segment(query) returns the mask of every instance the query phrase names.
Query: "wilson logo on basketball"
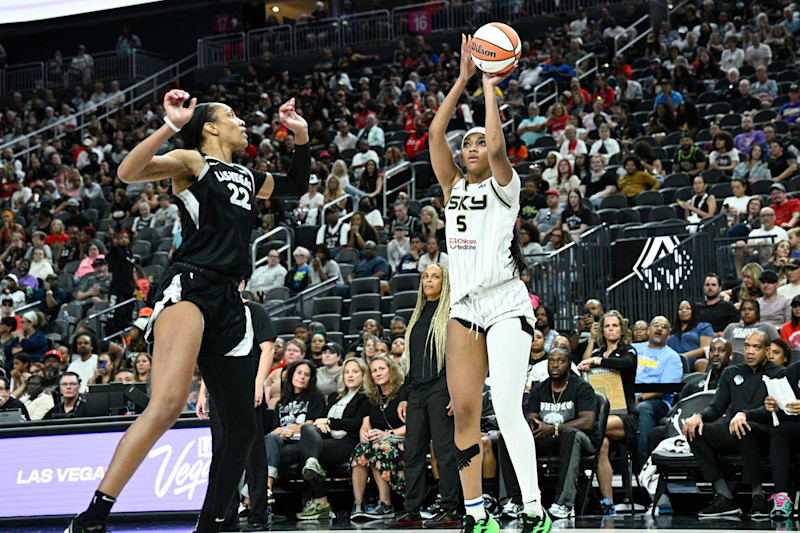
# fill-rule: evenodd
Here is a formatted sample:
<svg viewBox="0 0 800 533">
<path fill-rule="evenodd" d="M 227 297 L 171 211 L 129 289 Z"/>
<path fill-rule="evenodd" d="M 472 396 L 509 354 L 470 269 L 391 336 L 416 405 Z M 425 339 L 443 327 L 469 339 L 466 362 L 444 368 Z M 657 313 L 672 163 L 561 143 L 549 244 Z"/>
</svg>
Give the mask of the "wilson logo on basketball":
<svg viewBox="0 0 800 533">
<path fill-rule="evenodd" d="M 472 42 L 472 49 L 474 53 L 488 57 L 494 58 L 498 55 L 493 51 L 489 50 L 485 50 L 479 43 Z"/>
</svg>

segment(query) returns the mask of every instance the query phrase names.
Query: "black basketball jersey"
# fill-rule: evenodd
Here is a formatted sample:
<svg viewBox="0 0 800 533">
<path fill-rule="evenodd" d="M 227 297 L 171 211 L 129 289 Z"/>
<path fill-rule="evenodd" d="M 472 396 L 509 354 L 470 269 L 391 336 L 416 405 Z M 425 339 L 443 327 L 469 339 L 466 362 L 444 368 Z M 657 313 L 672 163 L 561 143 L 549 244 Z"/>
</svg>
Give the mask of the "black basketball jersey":
<svg viewBox="0 0 800 533">
<path fill-rule="evenodd" d="M 181 215 L 182 243 L 175 253 L 174 261 L 188 263 L 235 277 L 245 278 L 251 273 L 250 249 L 250 237 L 257 218 L 255 197 L 266 179 L 266 173 L 249 169 L 241 165 L 224 162 L 210 156 L 205 156 L 206 164 L 192 185 L 174 196 L 177 200 Z"/>
</svg>

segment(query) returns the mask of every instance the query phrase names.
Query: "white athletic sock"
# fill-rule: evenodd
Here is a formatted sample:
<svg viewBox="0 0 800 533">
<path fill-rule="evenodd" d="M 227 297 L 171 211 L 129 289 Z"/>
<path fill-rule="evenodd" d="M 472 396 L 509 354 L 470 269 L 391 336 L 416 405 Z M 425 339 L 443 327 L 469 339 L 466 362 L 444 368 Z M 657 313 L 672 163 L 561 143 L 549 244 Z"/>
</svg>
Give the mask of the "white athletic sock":
<svg viewBox="0 0 800 533">
<path fill-rule="evenodd" d="M 521 318 L 513 317 L 492 325 L 486 336 L 492 400 L 499 427 L 509 452 L 521 491 L 523 502 L 530 502 L 538 512 L 534 513 L 541 517 L 541 493 L 539 487 L 535 445 L 530 427 L 525 419 L 521 408 L 526 378 L 530 349 L 531 336 L 522 329 Z M 526 512 L 529 504 L 525 503 Z"/>
<path fill-rule="evenodd" d="M 476 522 L 486 518 L 486 512 L 484 506 L 484 501 L 482 496 L 471 500 L 465 500 L 465 506 L 466 512 L 468 516 L 472 516 Z"/>
<path fill-rule="evenodd" d="M 542 517 L 544 512 L 543 508 L 539 500 L 534 500 L 534 501 L 523 503 L 523 513 L 532 516 Z"/>
</svg>

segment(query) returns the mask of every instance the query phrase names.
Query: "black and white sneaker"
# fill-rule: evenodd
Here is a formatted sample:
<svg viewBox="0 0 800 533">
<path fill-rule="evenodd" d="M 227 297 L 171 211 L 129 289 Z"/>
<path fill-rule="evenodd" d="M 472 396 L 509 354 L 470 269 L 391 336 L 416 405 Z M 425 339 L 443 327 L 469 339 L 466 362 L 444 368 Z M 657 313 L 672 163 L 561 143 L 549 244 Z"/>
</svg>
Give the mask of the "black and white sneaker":
<svg viewBox="0 0 800 533">
<path fill-rule="evenodd" d="M 267 490 L 267 503 L 268 505 L 272 505 L 276 503 L 275 497 L 272 489 L 268 487 Z"/>
<path fill-rule="evenodd" d="M 350 516 L 350 520 L 356 520 L 368 518 L 365 513 L 364 510 L 363 502 L 355 502 L 351 511 Z"/>
<path fill-rule="evenodd" d="M 383 502 L 379 502 L 378 504 L 364 514 L 366 517 L 375 520 L 383 520 L 390 519 L 395 517 L 395 513 L 392 507 L 387 505 Z"/>
<path fill-rule="evenodd" d="M 720 494 L 716 494 L 709 506 L 703 509 L 698 513 L 698 517 L 703 518 L 739 515 L 742 513 L 741 509 L 735 500 L 726 498 Z"/>
<path fill-rule="evenodd" d="M 752 499 L 750 514 L 751 519 L 758 520 L 766 520 L 770 518 L 770 514 L 772 510 L 772 506 L 768 502 L 764 495 L 755 495 Z"/>
<path fill-rule="evenodd" d="M 106 533 L 106 526 L 103 524 L 99 524 L 91 526 L 86 526 L 79 524 L 79 515 L 74 518 L 67 527 L 64 531 L 64 533 Z"/>
</svg>

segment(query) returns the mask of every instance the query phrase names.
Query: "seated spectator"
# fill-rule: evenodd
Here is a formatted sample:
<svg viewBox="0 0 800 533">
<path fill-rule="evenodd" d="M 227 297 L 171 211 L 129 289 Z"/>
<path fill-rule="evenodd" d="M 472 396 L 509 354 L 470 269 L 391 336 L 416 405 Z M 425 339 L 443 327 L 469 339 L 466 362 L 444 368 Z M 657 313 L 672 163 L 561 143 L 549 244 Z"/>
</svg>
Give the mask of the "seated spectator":
<svg viewBox="0 0 800 533">
<path fill-rule="evenodd" d="M 438 239 L 434 236 L 430 236 L 427 241 L 427 248 L 426 253 L 421 256 L 418 262 L 418 270 L 420 273 L 424 272 L 426 268 L 432 264 L 439 263 L 448 267 L 449 261 L 448 255 L 440 251 Z"/>
<path fill-rule="evenodd" d="M 47 319 L 53 319 L 56 317 L 61 305 L 65 303 L 68 297 L 68 293 L 59 287 L 58 277 L 53 272 L 45 277 L 42 287 L 32 292 L 29 298 L 31 302 L 39 301 L 40 303 L 37 309 L 44 314 Z"/>
<path fill-rule="evenodd" d="M 623 74 L 617 74 L 616 78 L 617 82 L 615 93 L 615 102 L 636 102 L 643 99 L 643 93 L 641 83 L 635 80 L 630 80 Z"/>
<path fill-rule="evenodd" d="M 552 311 L 546 306 L 542 305 L 535 312 L 536 321 L 535 328 L 542 332 L 545 340 L 544 351 L 548 354 L 554 341 L 560 334 L 554 329 L 554 316 Z"/>
<path fill-rule="evenodd" d="M 92 303 L 108 301 L 109 290 L 112 277 L 108 269 L 108 264 L 105 258 L 98 257 L 91 262 L 95 271 L 83 277 L 79 285 L 74 291 L 74 295 L 77 300 Z"/>
<path fill-rule="evenodd" d="M 333 278 L 337 280 L 337 285 L 342 285 L 344 282 L 339 264 L 332 259 L 330 250 L 323 244 L 318 244 L 314 250 L 314 258 L 311 263 L 310 267 L 310 285 L 313 286 Z"/>
<path fill-rule="evenodd" d="M 397 274 L 410 273 L 415 273 L 419 272 L 418 265 L 423 253 L 423 247 L 422 236 L 419 232 L 412 235 L 409 241 L 409 251 L 401 258 L 395 271 Z"/>
<path fill-rule="evenodd" d="M 561 103 L 554 103 L 548 111 L 548 116 L 546 120 L 546 126 L 550 128 L 550 133 L 558 140 L 562 137 L 563 131 L 566 126 L 566 124 L 570 117 L 565 106 Z"/>
<path fill-rule="evenodd" d="M 54 268 L 52 262 L 46 258 L 44 249 L 38 248 L 40 249 L 34 249 L 32 262 L 30 262 L 30 266 L 29 275 L 30 275 L 38 279 L 45 279 L 50 275 L 54 274 Z"/>
<path fill-rule="evenodd" d="M 678 354 L 671 348 L 667 344 L 670 333 L 670 324 L 666 317 L 658 316 L 651 319 L 648 342 L 632 345 L 638 355 L 638 364 L 636 378 L 636 384 L 657 383 L 679 383 L 683 374 L 683 364 Z M 637 439 L 638 457 L 640 464 L 644 464 L 647 458 L 647 435 L 655 427 L 657 422 L 666 415 L 672 405 L 673 393 L 660 393 L 651 392 L 637 394 L 637 410 L 639 414 L 639 434 Z"/>
<path fill-rule="evenodd" d="M 324 203 L 327 204 L 345 196 L 346 195 L 345 186 L 342 178 L 333 173 L 327 177 L 326 186 L 323 197 Z M 330 206 L 328 210 L 334 205 L 341 211 L 346 211 L 347 199 L 344 198 L 340 201 Z"/>
<path fill-rule="evenodd" d="M 149 203 L 145 202 L 140 202 L 138 208 L 139 216 L 135 217 L 131 228 L 134 234 L 137 234 L 141 229 L 149 228 L 155 217 L 151 213 L 151 208 Z"/>
<path fill-rule="evenodd" d="M 380 244 L 379 234 L 376 229 L 366 220 L 365 216 L 362 212 L 358 211 L 351 216 L 349 223 L 349 227 L 347 247 L 359 250 L 363 249 L 364 244 L 368 241 L 373 241 Z"/>
<path fill-rule="evenodd" d="M 788 344 L 782 339 L 774 339 L 770 344 L 768 350 L 768 359 L 772 362 L 779 366 L 788 367 L 792 362 L 792 350 Z"/>
<path fill-rule="evenodd" d="M 340 207 L 336 204 L 329 206 L 325 214 L 325 222 L 318 230 L 315 244 L 324 244 L 330 249 L 333 256 L 335 256 L 340 246 L 345 247 L 348 241 L 350 226 L 345 220 L 340 218 Z"/>
<path fill-rule="evenodd" d="M 519 229 L 519 233 L 522 246 L 522 252 L 526 262 L 530 264 L 539 259 L 544 252 L 540 242 L 540 237 L 538 229 L 532 224 L 528 222 L 524 222 Z"/>
<path fill-rule="evenodd" d="M 97 366 L 94 375 L 89 379 L 88 385 L 102 384 L 106 384 L 114 382 L 116 378 L 116 374 L 112 358 L 109 353 L 102 353 L 97 356 Z"/>
<path fill-rule="evenodd" d="M 617 180 L 617 187 L 620 192 L 631 200 L 640 193 L 646 190 L 655 190 L 659 189 L 661 185 L 658 180 L 648 173 L 642 170 L 642 162 L 637 156 L 628 156 L 624 162 L 625 174 Z"/>
<path fill-rule="evenodd" d="M 751 147 L 749 157 L 742 159 L 733 171 L 733 175 L 734 179 L 738 178 L 747 183 L 751 183 L 762 180 L 771 180 L 771 173 L 766 159 L 764 156 L 764 151 L 761 144 L 757 144 Z"/>
<path fill-rule="evenodd" d="M 702 149 L 694 145 L 691 134 L 687 132 L 682 134 L 680 142 L 680 148 L 676 153 L 674 162 L 677 166 L 676 171 L 684 172 L 691 177 L 698 175 L 706 169 L 706 159 L 705 154 Z"/>
<path fill-rule="evenodd" d="M 768 77 L 767 67 L 764 65 L 759 65 L 756 69 L 756 76 L 757 80 L 752 86 L 750 91 L 753 96 L 761 101 L 763 105 L 769 105 L 774 98 L 778 95 L 778 87 L 776 82 Z"/>
<path fill-rule="evenodd" d="M 674 112 L 666 102 L 662 102 L 657 105 L 647 125 L 647 134 L 654 136 L 663 136 L 676 130 Z"/>
<path fill-rule="evenodd" d="M 599 448 L 601 437 L 596 416 L 596 399 L 593 388 L 585 381 L 570 375 L 571 358 L 568 350 L 552 349 L 548 356 L 549 379 L 535 385 L 531 391 L 525 411 L 532 424 L 532 428 L 537 455 L 553 455 L 557 452 L 560 458 L 559 480 L 556 487 L 555 500 L 548 511 L 552 517 L 561 519 L 573 517 L 581 455 L 592 454 Z M 522 506 L 522 497 L 504 440 L 501 435 L 500 444 L 500 466 L 510 500 Z"/>
<path fill-rule="evenodd" d="M 246 285 L 246 290 L 252 293 L 256 301 L 264 301 L 264 294 L 273 288 L 284 286 L 287 270 L 280 262 L 280 253 L 275 249 L 268 251 L 267 263 L 254 269 L 252 274 Z"/>
<path fill-rule="evenodd" d="M 397 226 L 394 230 L 394 237 L 388 244 L 387 248 L 388 262 L 393 271 L 397 271 L 401 262 L 402 258 L 410 252 L 410 239 L 407 237 L 405 229 L 401 226 Z"/>
<path fill-rule="evenodd" d="M 295 262 L 294 268 L 286 274 L 284 285 L 289 289 L 292 295 L 298 294 L 307 288 L 310 283 L 310 267 L 308 263 L 310 256 L 309 250 L 298 245 L 293 252 L 293 258 Z"/>
<path fill-rule="evenodd" d="M 348 282 L 352 282 L 355 279 L 360 279 L 370 277 L 374 277 L 380 279 L 380 285 L 381 295 L 388 295 L 389 290 L 388 278 L 390 266 L 387 260 L 377 254 L 377 244 L 373 241 L 367 241 L 364 246 L 363 251 L 363 258 L 357 261 L 350 276 Z"/>
<path fill-rule="evenodd" d="M 563 231 L 569 232 L 573 239 L 576 240 L 584 232 L 589 228 L 589 223 L 591 220 L 590 215 L 583 202 L 583 198 L 579 189 L 571 189 L 568 195 L 566 207 L 561 216 L 561 226 Z"/>
<path fill-rule="evenodd" d="M 749 156 L 752 148 L 758 145 L 763 145 L 766 141 L 762 130 L 754 129 L 753 117 L 748 113 L 742 116 L 741 123 L 742 132 L 736 135 L 734 139 L 734 148 L 741 154 Z"/>
<path fill-rule="evenodd" d="M 0 320 L 0 349 L 4 349 L 5 345 L 14 338 L 13 332 L 18 328 L 17 318 L 13 316 L 3 316 Z M 1 364 L 5 364 L 5 352 L 3 351 L 0 355 Z"/>
<path fill-rule="evenodd" d="M 672 82 L 668 79 L 663 79 L 660 86 L 661 88 L 660 92 L 656 95 L 653 106 L 654 111 L 658 108 L 659 104 L 665 104 L 670 110 L 674 114 L 680 104 L 683 100 L 683 97 L 680 92 L 673 90 Z"/>
<path fill-rule="evenodd" d="M 708 185 L 705 179 L 702 175 L 696 175 L 693 180 L 693 186 L 694 196 L 687 202 L 679 200 L 678 202 L 684 209 L 686 222 L 692 224 L 699 224 L 703 219 L 713 217 L 716 213 L 717 207 L 715 196 L 708 193 Z"/>
<path fill-rule="evenodd" d="M 572 164 L 567 158 L 559 160 L 557 166 L 556 189 L 558 190 L 560 200 L 566 201 L 568 195 L 571 190 L 580 188 L 581 180 L 573 173 Z"/>
<path fill-rule="evenodd" d="M 773 209 L 769 207 L 765 207 L 761 209 L 759 216 L 761 227 L 751 230 L 748 235 L 747 242 L 750 244 L 769 244 L 784 240 L 788 240 L 788 236 L 785 229 L 780 227 L 775 224 L 776 217 Z M 781 184 L 775 184 L 774 187 Z"/>
<path fill-rule="evenodd" d="M 337 381 L 337 390 L 328 396 L 328 411 L 326 417 L 316 419 L 310 424 L 302 424 L 300 435 L 300 452 L 304 478 L 310 481 L 312 497 L 301 512 L 296 515 L 299 520 L 316 520 L 334 517 L 327 496 L 325 466 L 337 466 L 341 463 L 349 460 L 360 438 L 360 430 L 364 417 L 368 415 L 368 399 L 364 392 L 365 377 L 368 372 L 366 364 L 359 358 L 352 358 L 345 361 Z M 337 349 L 341 352 L 341 347 L 330 342 L 322 354 L 335 355 Z M 317 373 L 325 371 L 321 367 Z"/>
<path fill-rule="evenodd" d="M 81 279 L 86 275 L 94 272 L 94 268 L 93 263 L 96 258 L 105 258 L 105 255 L 100 253 L 99 247 L 93 243 L 89 245 L 87 252 L 87 256 L 81 260 L 74 277 L 76 281 Z"/>
<path fill-rule="evenodd" d="M 535 102 L 531 102 L 528 106 L 528 117 L 522 120 L 517 128 L 517 133 L 520 137 L 522 141 L 528 148 L 532 148 L 538 139 L 545 135 L 544 131 L 546 126 L 546 119 L 539 115 L 540 110 L 538 106 Z"/>
<path fill-rule="evenodd" d="M 782 183 L 774 183 L 770 189 L 770 195 L 773 203 L 769 206 L 775 214 L 775 224 L 786 230 L 788 230 L 798 225 L 800 221 L 800 200 L 796 198 L 787 199 L 785 187 Z"/>
<path fill-rule="evenodd" d="M 320 333 L 316 333 L 312 338 L 311 345 L 312 361 L 318 366 L 317 371 L 317 387 L 324 396 L 329 396 L 338 390 L 338 385 L 341 381 L 342 371 L 342 361 L 343 349 L 338 343 L 332 342 L 326 342 L 325 336 Z M 319 347 L 319 356 L 316 351 Z"/>
<path fill-rule="evenodd" d="M 80 395 L 81 385 L 81 379 L 79 375 L 70 371 L 66 371 L 62 376 L 59 385 L 59 390 L 61 401 L 57 404 L 45 415 L 44 419 L 47 420 L 69 418 L 81 418 L 86 416 L 86 404 Z"/>
<path fill-rule="evenodd" d="M 95 337 L 87 333 L 77 335 L 74 341 L 72 353 L 72 360 L 67 368 L 67 372 L 73 372 L 79 376 L 82 386 L 80 392 L 83 393 L 88 391 L 89 382 L 96 372 L 99 357 L 96 352 L 100 350 Z"/>
<path fill-rule="evenodd" d="M 716 134 L 713 139 L 714 148 L 709 157 L 709 169 L 720 170 L 729 175 L 730 175 L 739 163 L 739 153 L 733 146 L 733 139 L 729 133 L 723 131 Z"/>
<path fill-rule="evenodd" d="M 414 160 L 420 152 L 427 149 L 428 139 L 428 132 L 426 126 L 422 120 L 416 120 L 414 124 L 414 128 L 405 143 L 405 153 L 410 160 Z M 379 161 L 375 161 L 376 165 Z"/>
<path fill-rule="evenodd" d="M 785 274 L 783 270 L 791 257 L 791 247 L 788 240 L 778 242 L 774 245 L 768 262 L 762 265 L 764 270 L 772 270 L 779 274 L 779 282 L 782 283 L 785 281 Z"/>
<path fill-rule="evenodd" d="M 734 354 L 734 360 L 737 364 L 741 362 L 740 358 L 735 355 L 744 353 L 744 348 L 745 340 L 749 334 L 755 331 L 760 332 L 764 334 L 767 342 L 779 337 L 777 329 L 771 324 L 765 322 L 761 322 L 760 305 L 756 299 L 750 298 L 742 298 L 740 308 L 740 316 L 741 320 L 737 323 L 729 324 L 725 329 L 721 337 L 731 343 Z"/>
<path fill-rule="evenodd" d="M 791 317 L 780 329 L 780 338 L 787 342 L 791 349 L 797 349 L 800 344 L 800 296 L 795 295 L 792 299 L 790 306 L 791 306 Z M 796 271 L 800 270 L 796 268 L 794 270 Z"/>
<path fill-rule="evenodd" d="M 785 369 L 769 361 L 767 357 L 768 340 L 762 332 L 752 332 L 745 339 L 745 363 L 733 364 L 722 372 L 712 403 L 700 412 L 693 415 L 684 423 L 683 431 L 689 440 L 692 451 L 700 466 L 705 481 L 712 483 L 715 495 L 712 504 L 698 512 L 699 517 L 712 517 L 742 513 L 727 483 L 720 461 L 721 454 L 737 451 L 743 456 L 743 481 L 749 485 L 752 491 L 751 518 L 768 517 L 770 509 L 764 494 L 761 478 L 760 451 L 770 432 L 769 417 L 763 405 L 767 395 L 763 377 L 777 378 L 785 375 Z M 730 418 L 722 418 L 725 413 L 736 413 Z"/>
<path fill-rule="evenodd" d="M 358 132 L 357 140 L 360 140 L 362 137 L 366 138 L 370 147 L 376 147 L 385 148 L 385 133 L 383 129 L 378 123 L 378 119 L 375 113 L 371 112 L 366 115 L 366 125 Z"/>
<path fill-rule="evenodd" d="M 403 380 L 399 367 L 386 355 L 377 355 L 371 361 L 365 383 L 366 394 L 369 401 L 368 415 L 364 417 L 360 432 L 360 442 L 356 445 L 351 458 L 351 466 L 354 503 L 350 516 L 351 520 L 362 518 L 380 520 L 395 517 L 391 501 L 391 489 L 402 495 L 405 488 L 402 456 L 404 448 L 405 424 L 399 417 L 398 408 L 401 399 L 399 395 Z M 363 503 L 367 484 L 370 473 L 378 488 L 379 494 L 379 503 L 370 510 L 366 510 Z"/>
<path fill-rule="evenodd" d="M 608 164 L 611 159 L 621 151 L 619 143 L 615 139 L 611 138 L 611 127 L 607 124 L 601 124 L 598 128 L 599 140 L 592 144 L 589 154 L 590 156 L 598 155 L 602 156 L 604 164 Z"/>
<path fill-rule="evenodd" d="M 21 318 L 21 323 L 20 328 L 13 332 L 13 338 L 3 347 L 6 360 L 10 360 L 13 356 L 24 352 L 30 356 L 34 362 L 40 361 L 42 357 L 47 350 L 48 345 L 46 336 L 39 330 L 44 324 L 45 319 L 41 313 L 34 311 L 27 311 Z"/>
<path fill-rule="evenodd" d="M 707 322 L 701 322 L 701 314 L 697 305 L 687 300 L 680 301 L 676 314 L 676 318 L 667 345 L 677 353 L 688 358 L 690 371 L 704 372 L 707 366 L 706 349 L 715 335 L 712 326 Z"/>
<path fill-rule="evenodd" d="M 717 337 L 712 340 L 709 346 L 708 359 L 708 364 L 706 370 L 695 372 L 698 376 L 685 380 L 685 383 L 680 393 L 681 398 L 686 398 L 698 392 L 700 392 L 717 389 L 722 372 L 730 365 L 732 356 L 732 348 L 730 343 L 723 339 Z"/>
<path fill-rule="evenodd" d="M 575 157 L 580 154 L 587 154 L 588 150 L 584 141 L 578 138 L 575 126 L 569 125 L 564 130 L 564 138 L 561 144 L 560 151 L 562 161 L 566 160 L 570 166 L 575 163 Z M 558 172 L 561 173 L 561 162 L 559 162 Z"/>
<path fill-rule="evenodd" d="M 39 281 L 37 277 L 33 276 L 30 272 L 30 261 L 23 258 L 19 260 L 15 269 L 20 288 L 29 288 L 36 291 L 39 287 Z"/>
<path fill-rule="evenodd" d="M 739 312 L 732 303 L 726 300 L 721 297 L 722 287 L 721 281 L 718 275 L 714 273 L 709 273 L 706 277 L 704 283 L 704 288 L 705 300 L 697 304 L 700 315 L 700 321 L 709 323 L 715 333 L 721 333 L 730 324 L 739 321 Z"/>
<path fill-rule="evenodd" d="M 509 161 L 513 164 L 518 164 L 528 159 L 529 157 L 528 149 L 522 139 L 512 132 L 511 132 L 506 135 L 506 142 Z"/>
<path fill-rule="evenodd" d="M 358 181 L 358 190 L 361 193 L 357 196 L 367 196 L 371 198 L 376 198 L 376 202 L 382 206 L 383 174 L 375 161 L 368 160 L 362 174 Z"/>
<path fill-rule="evenodd" d="M 309 361 L 301 360 L 286 366 L 286 380 L 282 382 L 280 399 L 274 408 L 277 412 L 279 426 L 267 435 L 265 439 L 267 452 L 268 474 L 268 501 L 273 500 L 272 491 L 281 464 L 285 465 L 298 462 L 300 458 L 300 438 L 302 426 L 322 417 L 326 411 L 325 397 L 319 392 L 316 383 L 317 368 Z"/>
<path fill-rule="evenodd" d="M 636 399 L 634 391 L 637 365 L 637 352 L 631 345 L 631 332 L 628 328 L 627 322 L 618 311 L 609 311 L 597 322 L 598 326 L 593 332 L 583 360 L 578 366 L 578 370 L 589 373 L 589 375 L 611 373 L 619 374 L 622 384 L 625 398 L 626 414 L 609 415 L 606 430 L 599 452 L 597 475 L 602 499 L 601 504 L 603 514 L 615 514 L 612 484 L 612 468 L 609 458 L 609 450 L 610 440 L 618 441 L 625 440 L 632 443 L 636 437 L 639 426 L 639 416 L 636 406 Z M 643 322 L 640 329 L 647 335 L 647 324 Z"/>
<path fill-rule="evenodd" d="M 50 392 L 45 390 L 44 383 L 44 377 L 39 375 L 31 375 L 26 382 L 25 394 L 20 397 L 20 401 L 24 404 L 27 410 L 30 420 L 42 420 L 45 416 L 55 405 L 53 397 Z"/>
<path fill-rule="evenodd" d="M 26 407 L 22 402 L 11 395 L 11 383 L 6 377 L 0 376 L 0 412 L 4 412 L 18 410 L 20 411 L 24 420 L 30 420 L 29 414 Z"/>
<path fill-rule="evenodd" d="M 758 300 L 760 307 L 760 320 L 773 326 L 777 329 L 781 327 L 790 318 L 791 314 L 790 304 L 791 298 L 778 294 L 778 277 L 777 273 L 771 270 L 764 270 L 759 279 L 762 295 Z"/>
<path fill-rule="evenodd" d="M 551 189 L 546 192 L 545 197 L 548 207 L 539 211 L 534 221 L 541 235 L 544 236 L 560 223 L 562 212 L 560 205 L 560 194 L 556 189 Z"/>
<path fill-rule="evenodd" d="M 414 233 L 421 232 L 421 225 L 418 217 L 409 215 L 408 204 L 403 201 L 398 199 L 393 205 L 394 214 L 394 218 L 391 223 L 385 229 L 393 231 L 398 227 L 403 227 L 407 237 Z"/>
<path fill-rule="evenodd" d="M 422 230 L 422 236 L 425 241 L 432 237 L 441 240 L 445 239 L 445 224 L 443 220 L 441 220 L 435 208 L 430 205 L 422 207 L 420 218 Z M 521 201 L 521 205 L 525 202 L 525 197 Z M 524 206 L 522 208 L 524 211 Z"/>
<path fill-rule="evenodd" d="M 761 38 L 759 32 L 756 31 L 752 33 L 752 39 L 745 50 L 745 62 L 755 68 L 758 67 L 767 67 L 772 59 L 772 52 L 769 46 L 761 43 Z"/>
<path fill-rule="evenodd" d="M 770 171 L 771 177 L 774 181 L 781 181 L 794 175 L 797 170 L 797 165 L 795 159 L 790 153 L 786 153 L 782 144 L 779 140 L 775 139 L 768 142 L 769 152 L 767 162 Z"/>
<path fill-rule="evenodd" d="M 324 195 L 318 191 L 320 180 L 316 174 L 311 174 L 309 178 L 308 192 L 304 193 L 299 200 L 298 206 L 301 210 L 299 214 L 301 221 L 307 224 L 316 224 L 318 219 L 318 211 L 324 204 Z"/>
<path fill-rule="evenodd" d="M 370 147 L 367 140 L 362 138 L 357 144 L 358 152 L 353 157 L 350 168 L 355 174 L 356 178 L 360 178 L 366 165 L 367 161 L 372 160 L 377 166 L 380 162 L 380 159 L 377 153 L 373 150 Z"/>
<path fill-rule="evenodd" d="M 171 203 L 170 198 L 168 194 L 160 194 L 158 197 L 158 207 L 153 216 L 150 227 L 156 230 L 161 235 L 167 228 L 171 229 L 180 217 L 179 209 L 177 205 Z"/>
<path fill-rule="evenodd" d="M 370 223 L 373 227 L 378 228 L 383 227 L 384 223 L 383 217 L 380 211 L 374 207 L 376 201 L 366 195 L 359 200 L 359 211 L 364 213 L 366 221 Z"/>
</svg>

